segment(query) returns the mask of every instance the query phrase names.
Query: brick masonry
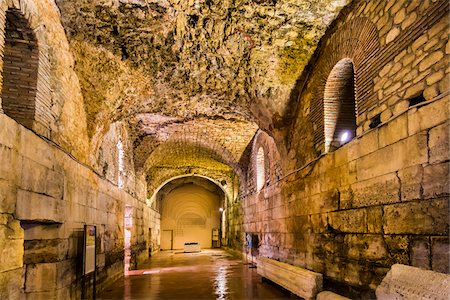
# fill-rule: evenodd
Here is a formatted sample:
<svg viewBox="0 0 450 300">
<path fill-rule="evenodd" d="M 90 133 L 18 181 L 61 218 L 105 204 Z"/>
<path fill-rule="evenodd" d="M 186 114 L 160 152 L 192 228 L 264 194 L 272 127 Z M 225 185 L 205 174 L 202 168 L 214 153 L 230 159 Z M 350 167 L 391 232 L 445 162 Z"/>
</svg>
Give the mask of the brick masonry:
<svg viewBox="0 0 450 300">
<path fill-rule="evenodd" d="M 400 263 L 447 273 L 449 269 L 448 222 L 448 206 L 450 191 L 448 174 L 449 162 L 449 111 L 448 68 L 444 56 L 448 56 L 448 6 L 446 1 L 426 1 L 420 5 L 415 1 L 357 1 L 343 12 L 324 36 L 314 58 L 309 76 L 299 100 L 298 117 L 272 150 L 272 156 L 287 153 L 280 161 L 285 175 L 259 192 L 254 187 L 257 151 L 262 143 L 254 139 L 250 155 L 246 186 L 238 204 L 232 206 L 229 221 L 233 225 L 229 237 L 235 247 L 243 250 L 244 232 L 251 232 L 259 235 L 260 242 L 258 255 L 275 259 L 322 273 L 332 289 L 351 297 L 374 297 L 374 291 L 392 264 Z M 333 152 L 324 154 L 323 104 L 325 84 L 332 69 L 342 58 L 350 58 L 354 64 L 357 117 L 357 138 Z M 426 102 L 410 107 L 408 100 L 423 93 Z M 372 118 L 379 114 L 382 123 L 373 129 L 369 127 Z"/>
</svg>

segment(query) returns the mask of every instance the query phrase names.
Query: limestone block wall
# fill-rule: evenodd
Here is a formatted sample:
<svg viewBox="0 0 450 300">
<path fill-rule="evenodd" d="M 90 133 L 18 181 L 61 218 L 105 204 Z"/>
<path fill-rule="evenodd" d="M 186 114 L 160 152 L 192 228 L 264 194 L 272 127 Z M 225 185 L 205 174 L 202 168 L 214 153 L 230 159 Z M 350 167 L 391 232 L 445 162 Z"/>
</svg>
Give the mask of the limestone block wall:
<svg viewBox="0 0 450 300">
<path fill-rule="evenodd" d="M 132 207 L 133 228 L 131 237 L 132 253 L 131 261 L 134 266 L 147 254 L 146 250 L 149 243 L 147 233 L 148 227 L 159 231 L 159 214 L 148 207 L 143 199 L 139 200 L 77 161 L 53 143 L 43 139 L 5 115 L 0 113 L 0 241 L 1 245 L 0 266 L 0 298 L 16 299 L 23 295 L 28 299 L 50 298 L 65 299 L 81 298 L 82 236 L 83 226 L 87 224 L 97 225 L 97 288 L 101 289 L 109 282 L 123 274 L 124 242 L 124 210 L 126 204 Z"/>
<path fill-rule="evenodd" d="M 322 40 L 310 66 L 304 89 L 300 96 L 296 120 L 277 141 L 278 149 L 271 150 L 288 154 L 279 158 L 284 175 L 259 191 L 255 190 L 257 143 L 253 146 L 248 172 L 247 187 L 236 204 L 232 208 L 237 242 L 233 246 L 243 250 L 244 232 L 258 233 L 260 242 L 256 256 L 268 257 L 299 266 L 324 274 L 325 287 L 351 297 L 374 297 L 373 292 L 392 264 L 400 263 L 447 273 L 449 269 L 449 134 L 449 86 L 448 81 L 449 29 L 447 17 L 448 5 L 445 1 L 356 1 L 344 10 Z M 338 61 L 345 58 L 351 59 L 354 65 L 357 118 L 356 138 L 332 152 L 325 152 L 323 118 L 323 94 L 328 75 Z"/>
</svg>

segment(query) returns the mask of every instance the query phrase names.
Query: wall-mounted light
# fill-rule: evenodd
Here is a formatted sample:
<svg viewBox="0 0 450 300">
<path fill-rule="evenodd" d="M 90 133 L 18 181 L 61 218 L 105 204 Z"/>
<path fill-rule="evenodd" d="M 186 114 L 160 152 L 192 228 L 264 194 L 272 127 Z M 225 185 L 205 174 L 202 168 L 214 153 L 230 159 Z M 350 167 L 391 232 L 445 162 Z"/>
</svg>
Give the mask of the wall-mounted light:
<svg viewBox="0 0 450 300">
<path fill-rule="evenodd" d="M 222 212 L 223 212 L 224 209 L 223 208 L 219 208 L 219 211 Z"/>
<path fill-rule="evenodd" d="M 342 144 L 347 142 L 348 140 L 349 142 L 350 136 L 350 135 L 348 131 L 345 131 L 341 134 L 340 141 Z"/>
</svg>

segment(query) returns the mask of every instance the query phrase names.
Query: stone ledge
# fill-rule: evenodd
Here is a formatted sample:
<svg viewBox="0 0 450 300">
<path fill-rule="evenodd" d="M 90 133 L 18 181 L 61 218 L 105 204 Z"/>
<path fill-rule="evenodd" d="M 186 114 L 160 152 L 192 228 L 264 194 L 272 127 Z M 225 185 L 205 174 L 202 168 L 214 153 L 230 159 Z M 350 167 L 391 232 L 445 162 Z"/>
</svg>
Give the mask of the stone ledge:
<svg viewBox="0 0 450 300">
<path fill-rule="evenodd" d="M 395 264 L 388 273 L 376 290 L 376 295 L 378 300 L 399 299 L 439 299 L 446 300 L 450 298 L 450 275 L 417 268 L 405 265 Z"/>
<path fill-rule="evenodd" d="M 322 283 L 323 281 L 322 274 L 317 273 L 298 267 L 263 257 L 259 257 L 258 262 L 257 271 L 259 275 L 272 281 L 287 289 L 297 295 L 305 299 L 314 299 L 318 292 L 322 291 Z"/>
</svg>

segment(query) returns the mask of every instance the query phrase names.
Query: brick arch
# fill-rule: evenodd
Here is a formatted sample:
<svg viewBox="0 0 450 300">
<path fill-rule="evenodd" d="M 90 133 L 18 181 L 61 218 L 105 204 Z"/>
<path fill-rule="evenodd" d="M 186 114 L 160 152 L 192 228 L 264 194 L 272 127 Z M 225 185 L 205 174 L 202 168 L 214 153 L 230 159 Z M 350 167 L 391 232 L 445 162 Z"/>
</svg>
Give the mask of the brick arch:
<svg viewBox="0 0 450 300">
<path fill-rule="evenodd" d="M 167 174 L 159 178 L 157 182 L 152 183 L 151 195 L 149 198 L 149 206 L 156 201 L 156 197 L 160 190 L 164 188 L 167 184 L 173 181 L 181 178 L 185 178 L 196 177 L 205 179 L 209 181 L 218 187 L 222 190 L 227 199 L 232 199 L 233 197 L 232 192 L 228 189 L 224 187 L 221 183 L 225 177 L 217 174 L 196 173 L 196 174 L 187 173 L 187 174 L 182 171 L 184 170 L 178 170 L 174 173 Z"/>
<path fill-rule="evenodd" d="M 238 154 L 233 152 L 224 142 L 219 139 L 216 139 L 202 132 L 192 131 L 190 132 L 180 132 L 182 133 L 172 135 L 169 139 L 163 142 L 154 142 L 158 145 L 147 148 L 147 151 L 143 151 L 136 156 L 135 159 L 139 164 L 136 163 L 136 172 L 144 171 L 156 163 L 154 160 L 157 153 L 163 151 L 168 155 L 171 153 L 179 153 L 184 148 L 198 148 L 198 155 L 207 154 L 211 159 L 229 166 L 240 176 L 242 175 L 242 170 L 239 164 L 239 159 Z M 172 145 L 168 147 L 167 145 Z"/>
<path fill-rule="evenodd" d="M 0 53 L 2 53 L 2 58 L 0 62 L 0 68 L 2 71 L 0 78 L 0 87 L 2 91 L 2 97 L 8 97 L 9 100 L 4 103 L 6 107 L 4 107 L 0 98 L 0 112 L 4 112 L 23 125 L 49 138 L 51 125 L 54 120 L 51 111 L 52 102 L 50 84 L 50 63 L 45 31 L 45 25 L 39 21 L 39 12 L 37 8 L 31 0 L 20 0 L 18 1 L 3 1 L 0 5 L 0 36 Z M 17 35 L 15 40 L 6 40 L 13 37 L 6 35 L 7 23 L 7 16 L 10 21 L 15 18 L 24 20 L 19 24 L 29 29 L 26 33 L 30 40 L 22 40 Z M 24 99 L 23 95 L 16 93 L 8 92 L 2 88 L 8 88 L 13 82 L 27 82 L 26 87 L 22 90 L 23 94 L 31 95 L 27 102 L 32 102 L 25 105 L 20 104 L 17 108 L 17 98 Z M 4 72 L 10 72 L 15 69 L 20 68 L 21 62 L 26 70 L 14 75 L 4 76 Z M 21 46 L 16 47 L 12 47 L 13 42 Z M 21 110 L 22 115 L 16 111 Z M 11 25 L 11 21 L 7 24 Z"/>
<path fill-rule="evenodd" d="M 251 191 L 259 191 L 257 182 L 258 176 L 258 158 L 260 158 L 262 149 L 264 156 L 263 162 L 264 164 L 264 186 L 270 185 L 275 183 L 282 177 L 281 158 L 276 144 L 274 140 L 270 135 L 260 129 L 256 134 L 253 141 L 248 172 L 248 183 Z"/>
<path fill-rule="evenodd" d="M 324 96 L 324 126 L 325 152 L 332 150 L 347 142 L 355 136 L 356 126 L 356 112 L 354 82 L 354 73 L 353 62 L 349 58 L 344 58 L 337 63 L 333 68 L 328 77 L 325 85 Z"/>
<path fill-rule="evenodd" d="M 174 136 L 159 145 L 148 155 L 143 168 L 145 170 L 158 163 L 158 153 L 163 153 L 167 157 L 172 156 L 177 156 L 185 154 L 191 154 L 198 158 L 206 158 L 223 164 L 228 166 L 236 172 L 241 174 L 241 171 L 238 165 L 237 160 L 231 152 L 219 141 L 208 139 L 200 135 L 192 135 L 189 134 L 181 136 Z"/>
<path fill-rule="evenodd" d="M 310 76 L 308 86 L 313 88 L 311 108 L 311 118 L 314 128 L 314 142 L 317 148 L 323 152 L 325 150 L 324 105 L 324 96 L 326 83 L 331 72 L 338 62 L 344 59 L 349 59 L 353 62 L 354 74 L 355 100 L 358 113 L 364 110 L 373 103 L 364 96 L 373 90 L 373 82 L 372 78 L 362 78 L 360 75 L 362 70 L 370 66 L 366 63 L 370 58 L 372 53 L 380 47 L 378 37 L 378 32 L 375 26 L 369 19 L 360 17 L 355 19 L 335 30 L 320 49 L 318 61 L 316 61 L 314 70 Z"/>
</svg>

